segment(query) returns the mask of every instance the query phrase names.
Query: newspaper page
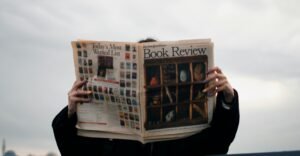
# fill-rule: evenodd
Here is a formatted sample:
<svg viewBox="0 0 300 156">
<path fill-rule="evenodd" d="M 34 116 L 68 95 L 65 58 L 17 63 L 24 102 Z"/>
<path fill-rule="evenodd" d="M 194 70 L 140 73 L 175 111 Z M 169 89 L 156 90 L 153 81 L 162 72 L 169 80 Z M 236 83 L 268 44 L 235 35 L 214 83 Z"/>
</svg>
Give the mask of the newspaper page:
<svg viewBox="0 0 300 156">
<path fill-rule="evenodd" d="M 125 136 L 132 134 L 140 134 L 142 125 L 139 100 L 138 94 L 139 90 L 139 81 L 138 72 L 139 68 L 138 63 L 138 48 L 136 43 L 109 42 L 99 41 L 73 41 L 72 44 L 76 76 L 77 80 L 86 80 L 87 84 L 82 89 L 92 91 L 92 95 L 90 96 L 91 102 L 78 105 L 77 110 L 77 114 L 78 118 L 77 127 L 80 130 L 97 131 L 126 134 Z"/>
<path fill-rule="evenodd" d="M 140 89 L 142 93 L 141 104 L 143 115 L 144 126 L 143 131 L 143 137 L 146 142 L 151 141 L 158 141 L 162 139 L 172 139 L 180 137 L 185 137 L 199 132 L 208 127 L 211 120 L 216 98 L 214 97 L 209 97 L 204 93 L 202 91 L 206 85 L 205 81 L 208 68 L 213 67 L 213 43 L 208 39 L 204 39 L 202 40 L 191 40 L 167 42 L 160 42 L 144 43 L 142 47 L 142 52 L 140 56 L 143 66 L 140 73 L 142 73 L 140 77 L 141 83 Z"/>
</svg>

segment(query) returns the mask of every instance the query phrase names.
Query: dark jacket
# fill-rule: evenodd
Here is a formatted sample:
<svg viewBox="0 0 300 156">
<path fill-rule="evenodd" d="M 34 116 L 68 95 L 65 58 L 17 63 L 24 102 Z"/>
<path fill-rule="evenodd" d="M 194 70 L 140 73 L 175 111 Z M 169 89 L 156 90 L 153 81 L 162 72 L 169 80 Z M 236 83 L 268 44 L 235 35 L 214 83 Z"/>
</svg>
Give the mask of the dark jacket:
<svg viewBox="0 0 300 156">
<path fill-rule="evenodd" d="M 194 155 L 222 154 L 227 153 L 229 146 L 234 139 L 239 125 L 239 110 L 238 95 L 235 90 L 235 97 L 229 110 L 224 108 L 222 105 L 223 101 L 223 94 L 218 94 L 216 107 L 210 127 L 195 135 L 182 139 L 167 141 L 143 144 L 137 141 L 115 139 L 111 140 L 102 138 L 90 138 L 77 136 L 77 131 L 75 127 L 77 120 L 76 114 L 69 119 L 67 115 L 67 106 L 54 118 L 52 125 L 57 144 L 62 156 L 102 156 L 118 155 L 141 156 L 148 155 L 157 156 L 162 155 L 166 156 L 189 155 Z"/>
</svg>

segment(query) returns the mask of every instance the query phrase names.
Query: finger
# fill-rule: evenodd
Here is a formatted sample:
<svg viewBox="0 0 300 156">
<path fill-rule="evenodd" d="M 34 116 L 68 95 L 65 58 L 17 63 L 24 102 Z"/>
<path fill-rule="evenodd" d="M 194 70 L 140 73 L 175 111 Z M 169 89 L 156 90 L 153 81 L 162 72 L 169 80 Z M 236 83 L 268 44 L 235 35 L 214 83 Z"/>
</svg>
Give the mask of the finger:
<svg viewBox="0 0 300 156">
<path fill-rule="evenodd" d="M 209 81 L 217 79 L 219 80 L 226 79 L 225 75 L 224 75 L 221 73 L 213 73 L 209 74 L 205 80 L 205 82 L 209 82 Z"/>
<path fill-rule="evenodd" d="M 227 82 L 226 78 L 225 80 L 224 78 L 223 80 L 212 83 L 207 86 L 203 91 L 204 92 L 212 92 L 216 90 L 216 88 L 217 88 L 226 84 Z"/>
<path fill-rule="evenodd" d="M 73 92 L 76 92 L 72 95 L 75 96 L 80 96 L 89 95 L 93 92 L 91 91 L 78 90 Z"/>
<path fill-rule="evenodd" d="M 76 103 L 86 102 L 90 102 L 91 100 L 89 98 L 75 97 L 71 97 L 71 99 L 70 100 Z"/>
<path fill-rule="evenodd" d="M 216 85 L 209 85 L 209 86 L 202 90 L 202 92 L 211 92 L 216 89 Z"/>
<path fill-rule="evenodd" d="M 73 84 L 73 86 L 81 81 L 79 80 L 75 80 Z"/>
<path fill-rule="evenodd" d="M 218 91 L 219 93 L 222 88 L 222 90 L 223 90 L 223 86 L 225 86 L 227 85 L 222 85 L 220 90 L 218 86 L 217 88 L 216 86 L 216 88 L 209 91 L 208 92 L 208 96 L 217 96 Z"/>
<path fill-rule="evenodd" d="M 218 87 L 217 87 L 216 91 L 217 89 L 217 92 L 224 91 L 227 86 L 226 85 L 225 83 L 224 85 L 222 85 Z"/>
<path fill-rule="evenodd" d="M 216 87 L 218 88 L 227 84 L 228 83 L 227 79 L 222 79 L 224 80 L 221 80 L 216 83 Z"/>
<path fill-rule="evenodd" d="M 218 73 L 222 73 L 222 70 L 218 67 L 217 66 L 215 67 L 210 68 L 207 72 L 207 74 L 214 73 L 216 71 Z"/>
<path fill-rule="evenodd" d="M 76 81 L 75 82 L 71 90 L 77 90 L 77 89 L 82 87 L 86 82 L 87 84 L 87 81 L 83 80 L 84 81 L 78 80 Z"/>
</svg>

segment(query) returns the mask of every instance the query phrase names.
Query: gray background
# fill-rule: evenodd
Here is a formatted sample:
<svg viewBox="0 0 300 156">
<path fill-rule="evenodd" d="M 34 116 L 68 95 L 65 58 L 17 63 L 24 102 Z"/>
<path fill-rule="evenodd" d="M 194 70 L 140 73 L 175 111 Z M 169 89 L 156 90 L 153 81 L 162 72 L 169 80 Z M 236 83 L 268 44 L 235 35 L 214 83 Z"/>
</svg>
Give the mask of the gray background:
<svg viewBox="0 0 300 156">
<path fill-rule="evenodd" d="M 198 0 L 153 0 L 149 1 L 133 0 L 114 0 L 104 1 L 96 0 L 90 1 L 68 0 L 63 1 L 55 0 L 48 1 L 44 0 L 0 0 L 0 40 L 1 54 L 0 69 L 1 73 L 0 90 L 0 138 L 6 138 L 7 149 L 14 149 L 18 155 L 26 155 L 30 153 L 43 155 L 50 151 L 58 153 L 51 127 L 52 118 L 67 104 L 67 93 L 75 80 L 72 56 L 71 41 L 77 39 L 128 41 L 134 42 L 149 36 L 161 40 L 170 40 L 200 38 L 212 38 L 215 44 L 215 63 L 222 68 L 231 83 L 239 92 L 241 117 L 240 126 L 235 140 L 230 148 L 229 153 L 262 152 L 300 149 L 300 123 L 297 118 L 300 109 L 298 91 L 300 84 L 299 56 L 300 42 L 300 1 L 294 0 L 247 0 L 241 1 L 225 0 L 212 0 L 208 1 Z"/>
</svg>

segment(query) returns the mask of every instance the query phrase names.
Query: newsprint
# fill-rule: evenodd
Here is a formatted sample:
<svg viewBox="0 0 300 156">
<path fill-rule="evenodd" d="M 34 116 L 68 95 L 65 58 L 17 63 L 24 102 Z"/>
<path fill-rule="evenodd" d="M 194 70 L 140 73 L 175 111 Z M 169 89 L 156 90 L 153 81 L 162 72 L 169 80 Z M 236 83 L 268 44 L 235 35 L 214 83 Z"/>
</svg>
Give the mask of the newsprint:
<svg viewBox="0 0 300 156">
<path fill-rule="evenodd" d="M 87 84 L 82 89 L 92 91 L 91 102 L 78 105 L 77 112 L 78 118 L 77 127 L 79 136 L 119 139 L 137 140 L 143 143 L 174 139 L 186 137 L 195 134 L 208 127 L 212 117 L 213 110 L 215 106 L 216 97 L 209 97 L 201 91 L 206 87 L 205 79 L 208 68 L 212 67 L 214 63 L 213 44 L 210 39 L 197 39 L 195 40 L 165 41 L 143 43 L 125 42 L 98 41 L 80 40 L 72 42 L 76 75 L 77 80 L 87 80 Z"/>
</svg>

